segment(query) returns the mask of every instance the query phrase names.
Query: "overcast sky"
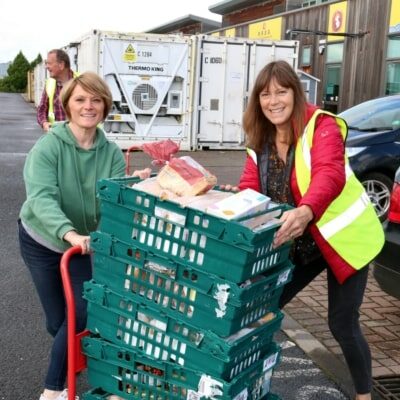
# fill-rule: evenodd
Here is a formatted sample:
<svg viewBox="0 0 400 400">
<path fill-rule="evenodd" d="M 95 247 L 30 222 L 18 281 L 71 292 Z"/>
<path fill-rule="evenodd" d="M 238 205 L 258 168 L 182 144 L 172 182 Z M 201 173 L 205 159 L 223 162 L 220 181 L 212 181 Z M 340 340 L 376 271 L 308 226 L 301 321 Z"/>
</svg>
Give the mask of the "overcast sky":
<svg viewBox="0 0 400 400">
<path fill-rule="evenodd" d="M 220 21 L 221 17 L 208 11 L 209 6 L 218 4 L 221 0 L 127 0 L 109 1 L 111 0 L 88 0 L 0 0 L 0 62 L 12 61 L 21 50 L 30 63 L 40 52 L 44 59 L 48 50 L 64 46 L 93 29 L 127 32 L 142 32 L 179 18 L 189 14 Z"/>
</svg>

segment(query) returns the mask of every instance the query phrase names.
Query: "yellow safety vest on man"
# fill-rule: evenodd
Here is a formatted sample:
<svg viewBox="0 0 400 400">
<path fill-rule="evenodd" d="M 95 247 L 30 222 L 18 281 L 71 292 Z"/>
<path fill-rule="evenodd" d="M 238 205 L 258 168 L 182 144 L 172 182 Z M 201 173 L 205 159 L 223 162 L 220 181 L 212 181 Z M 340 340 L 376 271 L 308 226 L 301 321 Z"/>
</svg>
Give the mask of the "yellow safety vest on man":
<svg viewBox="0 0 400 400">
<path fill-rule="evenodd" d="M 384 235 L 382 227 L 371 202 L 362 185 L 355 176 L 350 167 L 347 156 L 345 156 L 346 183 L 341 193 L 329 206 L 316 224 L 319 231 L 324 238 L 337 253 L 350 265 L 357 270 L 368 264 L 380 251 L 384 243 Z M 335 118 L 340 129 L 344 141 L 347 135 L 347 126 L 344 120 L 324 110 L 316 110 L 306 126 L 303 134 L 298 140 L 295 151 L 295 166 L 296 176 L 300 192 L 303 197 L 309 186 L 311 179 L 311 154 L 316 118 L 321 114 L 327 114 Z"/>
<path fill-rule="evenodd" d="M 57 83 L 56 79 L 52 78 L 48 78 L 45 83 L 45 88 L 48 99 L 48 120 L 52 125 L 55 121 L 54 106 L 54 98 L 56 91 Z M 73 72 L 73 76 L 74 78 L 80 75 L 78 74 L 80 73 L 75 72 Z"/>
</svg>

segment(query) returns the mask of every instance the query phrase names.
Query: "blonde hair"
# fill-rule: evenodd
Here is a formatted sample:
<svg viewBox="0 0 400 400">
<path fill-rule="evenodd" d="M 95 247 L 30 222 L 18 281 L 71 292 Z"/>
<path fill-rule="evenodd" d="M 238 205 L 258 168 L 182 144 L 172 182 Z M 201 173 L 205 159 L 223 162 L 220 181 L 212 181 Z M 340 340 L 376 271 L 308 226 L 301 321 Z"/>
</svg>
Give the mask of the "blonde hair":
<svg viewBox="0 0 400 400">
<path fill-rule="evenodd" d="M 277 83 L 283 87 L 292 89 L 294 94 L 294 107 L 291 119 L 293 127 L 289 144 L 293 144 L 298 136 L 304 131 L 304 121 L 306 110 L 306 100 L 303 88 L 299 78 L 294 70 L 286 61 L 281 60 L 272 62 L 266 65 L 259 73 L 254 84 L 248 105 L 243 116 L 243 127 L 247 137 L 247 145 L 257 152 L 261 152 L 267 144 L 271 146 L 275 146 L 276 127 L 264 115 L 260 105 L 259 96 L 265 87 L 269 87 L 272 80 L 276 80 Z"/>
<path fill-rule="evenodd" d="M 103 101 L 104 105 L 103 120 L 106 118 L 112 106 L 112 95 L 110 90 L 107 84 L 100 76 L 93 72 L 86 72 L 70 80 L 64 85 L 60 94 L 61 103 L 69 120 L 71 116 L 68 104 L 74 90 L 78 85 L 83 89 L 91 94 L 99 96 Z"/>
</svg>

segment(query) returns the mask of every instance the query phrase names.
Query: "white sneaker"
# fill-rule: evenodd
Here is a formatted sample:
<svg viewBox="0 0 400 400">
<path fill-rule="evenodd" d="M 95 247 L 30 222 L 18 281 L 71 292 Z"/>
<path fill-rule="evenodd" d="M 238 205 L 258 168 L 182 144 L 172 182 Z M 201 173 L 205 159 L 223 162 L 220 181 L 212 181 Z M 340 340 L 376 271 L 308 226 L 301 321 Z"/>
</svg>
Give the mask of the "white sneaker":
<svg viewBox="0 0 400 400">
<path fill-rule="evenodd" d="M 53 400 L 68 400 L 68 391 L 69 390 L 65 389 Z M 50 400 L 42 394 L 41 395 L 39 400 Z M 79 400 L 79 396 L 75 396 L 75 400 Z"/>
</svg>

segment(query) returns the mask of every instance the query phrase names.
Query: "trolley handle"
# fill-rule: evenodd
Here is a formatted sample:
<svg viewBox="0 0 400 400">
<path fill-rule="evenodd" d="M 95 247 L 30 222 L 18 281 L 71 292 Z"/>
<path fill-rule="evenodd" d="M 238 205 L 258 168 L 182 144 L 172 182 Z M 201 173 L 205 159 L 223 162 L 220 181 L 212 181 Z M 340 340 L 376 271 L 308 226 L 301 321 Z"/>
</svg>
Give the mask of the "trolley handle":
<svg viewBox="0 0 400 400">
<path fill-rule="evenodd" d="M 131 173 L 130 168 L 131 167 L 130 162 L 130 152 L 137 151 L 141 151 L 142 149 L 143 148 L 139 145 L 133 145 L 128 148 L 127 149 L 125 155 L 125 172 L 128 177 Z"/>
<path fill-rule="evenodd" d="M 80 339 L 84 336 L 88 335 L 89 331 L 86 330 L 77 334 L 75 333 L 76 327 L 75 300 L 70 278 L 69 267 L 71 257 L 76 254 L 82 254 L 83 249 L 80 245 L 72 247 L 65 252 L 61 258 L 60 267 L 67 309 L 67 351 L 68 365 L 67 376 L 68 400 L 75 400 L 76 390 L 76 373 L 86 368 L 86 359 L 81 352 Z"/>
</svg>

